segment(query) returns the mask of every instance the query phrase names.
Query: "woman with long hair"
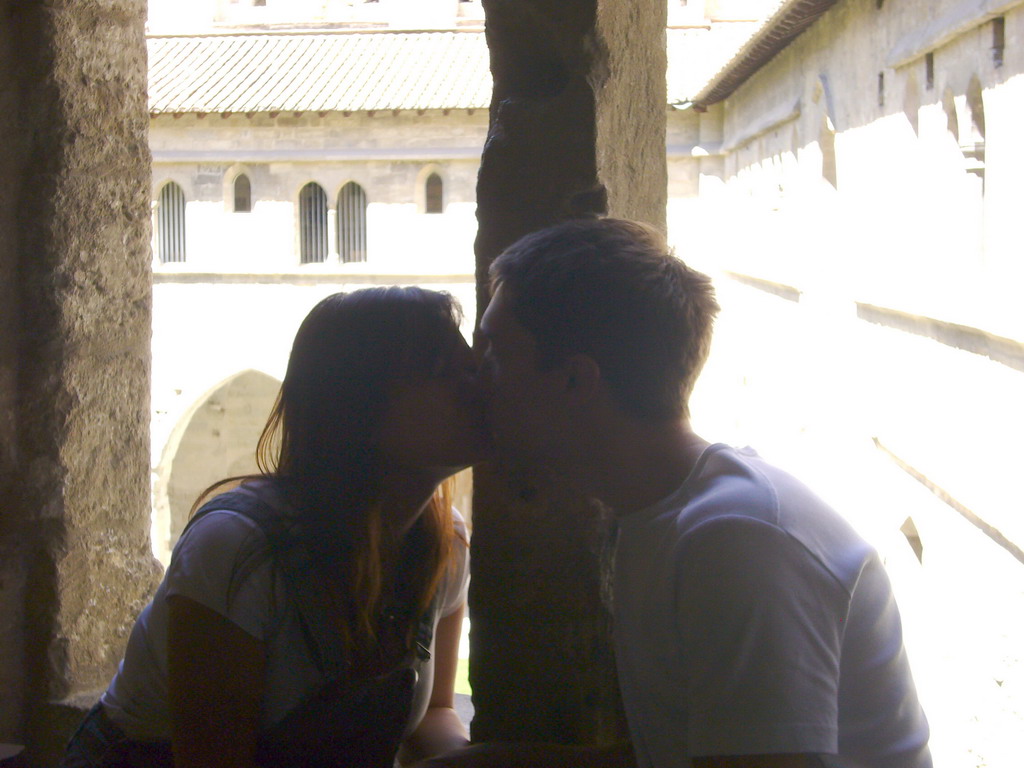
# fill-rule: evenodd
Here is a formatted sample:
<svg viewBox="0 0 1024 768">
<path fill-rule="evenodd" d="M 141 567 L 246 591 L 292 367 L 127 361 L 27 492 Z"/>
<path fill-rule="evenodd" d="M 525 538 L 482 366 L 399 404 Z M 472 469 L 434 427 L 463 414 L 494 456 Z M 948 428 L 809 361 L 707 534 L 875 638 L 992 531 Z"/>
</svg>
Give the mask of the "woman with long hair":
<svg viewBox="0 0 1024 768">
<path fill-rule="evenodd" d="M 69 745 L 65 766 L 178 766 L 345 766 L 379 768 L 392 765 L 398 748 L 409 761 L 467 743 L 467 734 L 452 707 L 455 669 L 468 574 L 465 526 L 451 507 L 448 477 L 485 456 L 486 446 L 472 353 L 458 330 L 459 308 L 449 295 L 416 288 L 374 288 L 326 297 L 310 312 L 297 333 L 280 393 L 256 450 L 259 472 L 199 506 L 180 538 L 157 594 L 137 620 L 117 675 Z"/>
</svg>

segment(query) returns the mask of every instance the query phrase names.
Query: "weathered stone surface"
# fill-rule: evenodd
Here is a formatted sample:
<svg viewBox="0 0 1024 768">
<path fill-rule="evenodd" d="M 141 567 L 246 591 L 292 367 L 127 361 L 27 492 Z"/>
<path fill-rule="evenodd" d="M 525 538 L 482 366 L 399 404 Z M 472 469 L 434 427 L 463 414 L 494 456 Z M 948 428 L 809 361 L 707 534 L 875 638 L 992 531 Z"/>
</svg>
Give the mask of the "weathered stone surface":
<svg viewBox="0 0 1024 768">
<path fill-rule="evenodd" d="M 29 742 L 33 764 L 47 764 L 67 734 L 46 732 L 53 719 L 49 703 L 104 686 L 116 667 L 133 618 L 153 588 L 157 570 L 149 550 L 148 400 L 150 299 L 149 256 L 149 181 L 143 0 L 69 0 L 49 3 L 3 2 L 0 72 L 14 87 L 0 98 L 19 101 L 0 118 L 5 189 L 0 193 L 0 276 L 0 340 L 1 466 L 6 507 L 0 541 L 4 555 L 0 600 L 4 608 L 0 679 L 14 682 L 3 703 L 0 739 Z"/>
<path fill-rule="evenodd" d="M 568 218 L 609 213 L 665 224 L 665 3 L 580 0 L 565 2 L 484 0 L 494 83 L 490 130 L 481 165 L 477 196 L 480 230 L 476 241 L 479 314 L 487 305 L 487 270 L 494 257 L 523 234 Z M 529 503 L 512 499 L 499 480 L 479 470 L 474 501 L 474 577 L 471 588 L 471 675 L 476 713 L 471 732 L 475 740 L 505 739 L 587 743 L 613 740 L 625 734 L 610 642 L 608 613 L 602 602 L 602 533 L 597 512 L 578 499 L 562 498 Z"/>
<path fill-rule="evenodd" d="M 597 35 L 606 72 L 596 71 L 591 78 L 596 87 L 598 175 L 608 191 L 609 213 L 618 217 L 643 220 L 665 229 L 667 197 L 665 82 L 661 74 L 666 71 L 665 8 L 656 13 L 653 3 L 608 0 L 601 3 L 597 21 Z"/>
</svg>

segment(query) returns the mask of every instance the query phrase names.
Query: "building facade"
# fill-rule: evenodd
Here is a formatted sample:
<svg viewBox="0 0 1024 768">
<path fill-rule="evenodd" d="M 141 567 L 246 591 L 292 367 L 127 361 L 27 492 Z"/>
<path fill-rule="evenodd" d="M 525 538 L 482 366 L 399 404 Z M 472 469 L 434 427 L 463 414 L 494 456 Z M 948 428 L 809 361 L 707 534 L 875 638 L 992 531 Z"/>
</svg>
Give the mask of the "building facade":
<svg viewBox="0 0 1024 768">
<path fill-rule="evenodd" d="M 806 462 L 809 477 L 838 477 L 822 491 L 881 546 L 899 590 L 911 653 L 932 723 L 937 765 L 1012 765 L 1019 757 L 1024 719 L 1024 664 L 1019 650 L 1024 631 L 1024 526 L 1014 482 L 1024 457 L 1018 438 L 1024 428 L 1024 311 L 1017 297 L 1024 275 L 1018 214 L 1024 201 L 1024 3 L 1002 0 L 809 0 L 773 3 L 772 12 L 714 65 L 714 71 L 671 95 L 670 134 L 682 151 L 670 156 L 670 226 L 683 256 L 719 276 L 762 323 L 746 326 L 748 368 L 721 383 L 746 415 L 745 436 L 759 431 L 777 446 L 788 440 L 797 464 Z"/>
<path fill-rule="evenodd" d="M 695 398 L 697 427 L 712 436 L 753 443 L 809 479 L 882 550 L 897 585 L 918 677 L 935 730 L 937 766 L 1014 765 L 1014 735 L 1024 726 L 1024 671 L 1018 649 L 1024 633 L 1024 519 L 1012 501 L 1024 411 L 1018 403 L 1024 371 L 1024 315 L 1015 296 L 1024 274 L 1016 222 L 1024 160 L 1024 3 L 999 0 L 774 0 L 728 3 L 669 3 L 667 125 L 668 231 L 680 257 L 714 275 L 725 305 L 717 346 Z M 165 559 L 199 489 L 222 477 L 252 470 L 252 447 L 276 392 L 294 330 L 313 303 L 327 293 L 373 284 L 421 284 L 455 293 L 466 310 L 468 334 L 474 315 L 475 185 L 489 120 L 490 77 L 477 3 L 439 3 L 431 19 L 396 14 L 401 4 L 317 3 L 311 29 L 296 29 L 270 0 L 267 5 L 222 4 L 206 30 L 150 35 L 150 144 L 153 155 L 153 386 L 154 550 Z"/>
<path fill-rule="evenodd" d="M 474 311 L 475 180 L 486 132 L 489 91 L 486 45 L 480 30 L 409 31 L 346 29 L 251 31 L 150 37 L 150 145 L 153 156 L 154 377 L 153 382 L 154 551 L 164 563 L 199 491 L 221 478 L 254 471 L 253 447 L 276 394 L 297 325 L 316 301 L 329 293 L 382 284 L 418 284 L 453 293 L 465 307 L 468 336 Z M 462 489 L 460 505 L 468 508 L 468 490 Z"/>
</svg>

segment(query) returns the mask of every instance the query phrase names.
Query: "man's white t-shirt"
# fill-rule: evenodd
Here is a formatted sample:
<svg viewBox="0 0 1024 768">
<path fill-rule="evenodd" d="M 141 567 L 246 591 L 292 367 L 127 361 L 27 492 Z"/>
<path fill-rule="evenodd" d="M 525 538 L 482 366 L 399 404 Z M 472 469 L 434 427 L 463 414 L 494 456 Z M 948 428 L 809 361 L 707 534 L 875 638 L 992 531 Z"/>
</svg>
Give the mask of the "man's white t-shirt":
<svg viewBox="0 0 1024 768">
<path fill-rule="evenodd" d="M 176 545 L 169 566 L 151 603 L 141 612 L 131 633 L 123 662 L 101 700 L 107 715 L 133 739 L 170 738 L 167 680 L 167 597 L 179 594 L 215 611 L 266 645 L 267 666 L 261 725 L 264 729 L 273 725 L 327 682 L 317 669 L 294 605 L 290 603 L 281 575 L 275 571 L 269 558 L 252 571 L 241 585 L 233 585 L 230 602 L 227 595 L 241 555 L 252 550 L 253 539 L 265 536 L 257 523 L 244 515 L 230 510 L 211 510 L 187 529 Z M 457 534 L 453 548 L 454 565 L 439 585 L 437 620 L 454 612 L 465 603 L 469 575 L 468 550 L 461 537 L 467 536 L 462 516 L 453 510 Z M 425 712 L 433 682 L 433 642 L 430 657 L 420 668 L 407 732 L 416 726 Z"/>
<path fill-rule="evenodd" d="M 848 768 L 929 768 L 928 725 L 918 700 L 903 645 L 901 622 L 887 577 L 876 552 L 836 513 L 797 480 L 763 461 L 753 450 L 709 446 L 683 485 L 665 500 L 619 519 L 615 556 L 614 597 L 615 640 L 619 679 L 639 768 L 690 768 L 692 757 L 779 753 L 829 754 L 826 764 Z"/>
</svg>

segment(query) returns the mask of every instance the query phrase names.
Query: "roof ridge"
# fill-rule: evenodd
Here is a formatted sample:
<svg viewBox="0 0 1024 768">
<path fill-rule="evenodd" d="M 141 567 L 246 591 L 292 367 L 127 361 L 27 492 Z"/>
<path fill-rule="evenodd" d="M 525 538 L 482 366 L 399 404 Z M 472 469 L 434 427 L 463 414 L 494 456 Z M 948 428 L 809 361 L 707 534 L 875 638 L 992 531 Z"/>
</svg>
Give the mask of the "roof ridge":
<svg viewBox="0 0 1024 768">
<path fill-rule="evenodd" d="M 423 29 L 363 28 L 346 29 L 256 30 L 207 31 L 191 33 L 146 34 L 146 40 L 245 37 L 286 37 L 350 35 L 435 35 L 458 34 L 484 34 L 484 29 L 480 28 Z"/>
</svg>

